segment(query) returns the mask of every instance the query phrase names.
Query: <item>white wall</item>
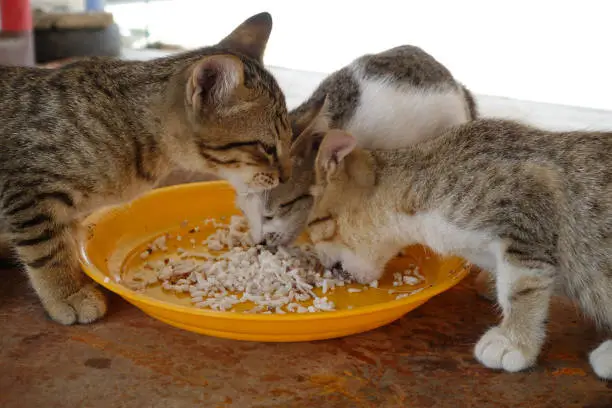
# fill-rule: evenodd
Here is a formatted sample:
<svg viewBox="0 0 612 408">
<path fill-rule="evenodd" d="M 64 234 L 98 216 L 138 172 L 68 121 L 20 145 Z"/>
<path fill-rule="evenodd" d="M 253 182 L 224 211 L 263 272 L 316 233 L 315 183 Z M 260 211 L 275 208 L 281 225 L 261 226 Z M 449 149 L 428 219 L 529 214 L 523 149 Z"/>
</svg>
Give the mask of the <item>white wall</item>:
<svg viewBox="0 0 612 408">
<path fill-rule="evenodd" d="M 222 37 L 244 18 L 264 10 L 272 13 L 275 25 L 266 55 L 266 64 L 311 71 L 329 72 L 342 66 L 361 54 L 378 51 L 401 44 L 413 44 L 423 48 L 447 66 L 456 77 L 477 93 L 531 100 L 612 110 L 612 0 L 550 0 L 369 0 L 365 2 L 330 0 L 287 1 L 279 0 L 228 0 L 217 2 L 198 0 L 153 1 L 145 7 L 135 4 L 107 6 L 121 25 L 140 29 L 147 23 L 153 39 L 195 47 L 211 43 Z"/>
</svg>

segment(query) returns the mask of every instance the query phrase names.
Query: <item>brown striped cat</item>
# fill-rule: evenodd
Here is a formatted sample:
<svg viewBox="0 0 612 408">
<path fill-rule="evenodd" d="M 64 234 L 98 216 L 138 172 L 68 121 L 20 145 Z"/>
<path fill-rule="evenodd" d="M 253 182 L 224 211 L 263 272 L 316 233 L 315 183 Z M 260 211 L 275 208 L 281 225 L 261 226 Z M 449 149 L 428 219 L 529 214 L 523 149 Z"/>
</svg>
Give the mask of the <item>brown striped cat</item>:
<svg viewBox="0 0 612 408">
<path fill-rule="evenodd" d="M 137 62 L 97 59 L 73 63 L 56 70 L 28 68 L 0 67 L 0 139 L 0 227 L 4 241 L 8 241 L 29 275 L 31 283 L 51 318 L 61 324 L 90 323 L 106 313 L 105 297 L 80 270 L 77 257 L 76 240 L 79 220 L 96 208 L 127 201 L 150 189 L 176 167 L 215 175 L 228 179 L 238 191 L 258 192 L 273 187 L 290 176 L 289 147 L 291 136 L 284 96 L 272 75 L 263 68 L 262 57 L 272 26 L 271 15 L 262 13 L 248 19 L 217 45 L 153 61 Z"/>
</svg>

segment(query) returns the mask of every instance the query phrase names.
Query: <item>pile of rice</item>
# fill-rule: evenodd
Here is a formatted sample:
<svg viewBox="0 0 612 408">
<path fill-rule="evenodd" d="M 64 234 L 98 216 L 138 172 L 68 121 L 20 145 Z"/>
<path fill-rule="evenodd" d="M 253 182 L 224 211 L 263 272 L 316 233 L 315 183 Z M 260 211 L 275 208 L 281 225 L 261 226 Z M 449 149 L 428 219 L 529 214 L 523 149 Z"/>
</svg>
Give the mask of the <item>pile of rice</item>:
<svg viewBox="0 0 612 408">
<path fill-rule="evenodd" d="M 325 296 L 336 289 L 354 282 L 326 269 L 320 264 L 311 246 L 307 244 L 286 248 L 280 247 L 273 252 L 262 246 L 253 246 L 246 221 L 243 217 L 233 216 L 228 224 L 207 220 L 204 224 L 211 224 L 217 229 L 201 243 L 209 250 L 203 253 L 179 248 L 177 256 L 155 261 L 147 261 L 142 269 L 124 283 L 134 290 L 144 290 L 147 286 L 160 283 L 163 289 L 189 295 L 194 306 L 219 311 L 235 311 L 236 306 L 250 302 L 255 306 L 245 309 L 246 313 L 280 314 L 334 311 L 337 306 Z M 417 285 L 425 281 L 415 266 L 405 272 L 395 274 L 394 286 L 405 285 Z M 153 254 L 168 251 L 167 242 L 168 234 L 155 239 L 139 257 L 146 259 Z M 348 288 L 351 293 L 378 287 L 378 281 L 360 288 Z M 419 288 L 413 291 L 400 293 L 398 299 L 423 290 Z M 196 248 L 196 239 L 189 239 L 192 250 Z M 313 291 L 320 287 L 321 297 Z M 182 241 L 183 237 L 177 235 L 175 240 Z M 190 232 L 198 232 L 198 227 L 194 227 Z"/>
</svg>

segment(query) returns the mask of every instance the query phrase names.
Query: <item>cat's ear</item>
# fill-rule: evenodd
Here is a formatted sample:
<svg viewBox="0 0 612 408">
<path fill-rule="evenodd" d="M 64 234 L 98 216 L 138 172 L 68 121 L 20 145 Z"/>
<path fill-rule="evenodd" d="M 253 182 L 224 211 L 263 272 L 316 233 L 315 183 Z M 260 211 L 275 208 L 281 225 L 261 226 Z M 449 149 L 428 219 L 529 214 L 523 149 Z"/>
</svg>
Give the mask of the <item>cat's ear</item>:
<svg viewBox="0 0 612 408">
<path fill-rule="evenodd" d="M 329 105 L 327 96 L 324 96 L 313 103 L 306 112 L 296 117 L 292 118 L 292 128 L 294 139 L 291 148 L 291 155 L 295 157 L 305 157 L 310 155 L 313 151 L 317 151 L 324 135 L 329 131 Z"/>
<path fill-rule="evenodd" d="M 263 63 L 263 56 L 272 28 L 272 18 L 270 14 L 266 12 L 262 12 L 251 17 L 246 20 L 235 29 L 226 37 L 218 43 L 219 47 L 230 49 L 238 52 Z"/>
<path fill-rule="evenodd" d="M 329 128 L 329 100 L 326 94 L 314 100 L 306 102 L 305 107 L 299 107 L 290 114 L 291 124 L 294 143 L 308 130 L 317 132 L 315 133 L 325 133 Z"/>
<path fill-rule="evenodd" d="M 187 99 L 194 110 L 198 111 L 204 107 L 217 107 L 225 103 L 234 93 L 237 87 L 243 83 L 243 66 L 239 59 L 230 55 L 215 55 L 206 57 L 195 65 L 187 83 L 186 93 Z"/>
<path fill-rule="evenodd" d="M 334 173 L 344 158 L 352 152 L 356 146 L 357 142 L 354 136 L 342 130 L 333 129 L 326 134 L 319 149 L 316 161 L 317 167 L 327 173 L 328 177 Z"/>
</svg>

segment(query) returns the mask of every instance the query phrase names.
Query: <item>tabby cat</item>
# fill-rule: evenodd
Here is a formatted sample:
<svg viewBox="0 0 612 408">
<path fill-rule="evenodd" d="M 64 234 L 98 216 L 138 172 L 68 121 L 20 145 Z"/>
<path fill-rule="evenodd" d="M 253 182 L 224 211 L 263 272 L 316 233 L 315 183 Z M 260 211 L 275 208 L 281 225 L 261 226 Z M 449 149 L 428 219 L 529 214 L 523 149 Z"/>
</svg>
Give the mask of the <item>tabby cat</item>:
<svg viewBox="0 0 612 408">
<path fill-rule="evenodd" d="M 515 372 L 535 364 L 545 338 L 545 322 L 553 289 L 559 289 L 579 303 L 587 314 L 606 330 L 612 329 L 612 154 L 612 133 L 578 132 L 551 132 L 505 120 L 482 119 L 458 126 L 436 137 L 400 150 L 379 151 L 356 148 L 357 140 L 348 133 L 338 130 L 329 131 L 322 143 L 316 161 L 316 184 L 312 189 L 314 202 L 307 229 L 321 260 L 329 266 L 339 267 L 364 284 L 379 278 L 387 261 L 406 245 L 423 244 L 444 255 L 458 255 L 493 273 L 496 280 L 496 296 L 504 315 L 501 324 L 488 330 L 475 346 L 475 357 L 486 366 Z M 612 379 L 612 340 L 606 340 L 589 355 L 593 369 L 602 378 Z"/>
<path fill-rule="evenodd" d="M 357 138 L 362 146 L 381 148 L 401 147 L 432 136 L 452 125 L 463 123 L 477 117 L 477 109 L 471 93 L 454 79 L 449 70 L 427 53 L 415 46 L 404 45 L 376 54 L 363 56 L 326 78 L 318 87 L 309 99 L 290 113 L 294 137 L 298 137 L 292 148 L 292 153 L 295 157 L 292 179 L 267 192 L 238 196 L 237 203 L 249 221 L 254 240 L 258 242 L 264 241 L 270 245 L 282 245 L 290 243 L 303 231 L 312 200 L 308 190 L 314 179 L 313 167 L 316 151 L 321 135 L 317 128 L 328 126 L 345 129 Z M 327 94 L 327 104 L 323 105 Z"/>
<path fill-rule="evenodd" d="M 95 208 L 127 201 L 150 189 L 171 170 L 179 166 L 189 170 L 212 173 L 229 180 L 238 191 L 257 192 L 273 187 L 291 175 L 290 154 L 291 133 L 284 96 L 274 78 L 263 68 L 262 57 L 272 26 L 271 15 L 263 12 L 248 19 L 217 45 L 153 61 L 137 62 L 97 59 L 73 63 L 57 70 L 0 67 L 0 139 L 0 216 L 3 238 L 11 243 L 45 309 L 53 320 L 63 324 L 92 322 L 106 314 L 105 297 L 80 270 L 77 257 L 76 240 L 79 221 Z"/>
</svg>

